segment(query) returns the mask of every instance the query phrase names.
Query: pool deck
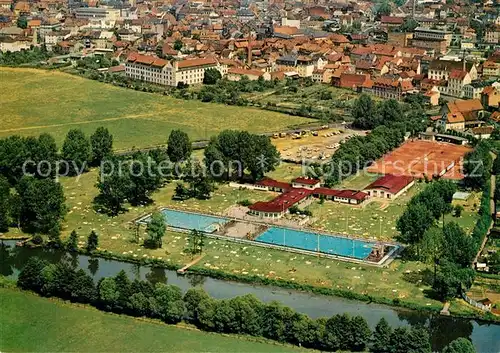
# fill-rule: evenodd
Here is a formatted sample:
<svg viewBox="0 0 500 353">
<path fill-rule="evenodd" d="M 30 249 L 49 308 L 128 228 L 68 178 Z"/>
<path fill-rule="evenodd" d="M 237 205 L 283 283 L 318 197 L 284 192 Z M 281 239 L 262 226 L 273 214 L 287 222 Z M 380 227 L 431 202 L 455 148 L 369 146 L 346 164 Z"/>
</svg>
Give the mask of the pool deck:
<svg viewBox="0 0 500 353">
<path fill-rule="evenodd" d="M 305 232 L 338 238 L 361 241 L 375 245 L 383 245 L 391 248 L 378 262 L 370 261 L 363 259 L 320 252 L 267 243 L 246 239 L 242 237 L 235 237 L 224 235 L 214 234 L 214 232 L 210 232 L 202 231 L 206 236 L 211 238 L 267 248 L 271 248 L 284 251 L 339 260 L 354 263 L 382 267 L 387 265 L 394 260 L 395 257 L 403 247 L 403 245 L 395 242 L 379 241 L 373 241 L 360 237 L 340 235 L 303 227 L 294 227 L 278 226 L 274 224 L 261 221 L 251 221 L 232 217 L 222 216 L 217 214 L 203 213 L 168 207 L 160 207 L 158 211 L 168 210 L 201 216 L 212 216 L 231 221 L 259 224 L 268 227 L 282 228 L 286 230 L 296 231 L 299 230 Z M 149 213 L 130 222 L 136 223 L 147 224 L 146 219 L 152 215 Z M 169 226 L 168 228 L 174 231 L 185 233 L 190 232 L 191 229 Z"/>
</svg>

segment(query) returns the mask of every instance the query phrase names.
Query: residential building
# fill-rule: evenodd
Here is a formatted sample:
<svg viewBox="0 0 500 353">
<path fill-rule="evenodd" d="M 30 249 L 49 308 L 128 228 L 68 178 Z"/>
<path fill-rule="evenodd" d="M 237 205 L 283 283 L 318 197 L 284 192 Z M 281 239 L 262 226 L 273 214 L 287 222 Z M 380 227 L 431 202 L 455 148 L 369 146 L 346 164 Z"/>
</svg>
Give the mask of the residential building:
<svg viewBox="0 0 500 353">
<path fill-rule="evenodd" d="M 489 107 L 498 109 L 500 106 L 500 85 L 496 86 L 488 86 L 484 88 L 481 94 L 481 102 L 484 107 L 487 108 Z"/>
<path fill-rule="evenodd" d="M 488 86 L 488 82 L 481 80 L 475 80 L 468 84 L 464 85 L 463 90 L 464 94 L 463 97 L 467 99 L 481 99 L 481 94 L 486 86 Z"/>
</svg>

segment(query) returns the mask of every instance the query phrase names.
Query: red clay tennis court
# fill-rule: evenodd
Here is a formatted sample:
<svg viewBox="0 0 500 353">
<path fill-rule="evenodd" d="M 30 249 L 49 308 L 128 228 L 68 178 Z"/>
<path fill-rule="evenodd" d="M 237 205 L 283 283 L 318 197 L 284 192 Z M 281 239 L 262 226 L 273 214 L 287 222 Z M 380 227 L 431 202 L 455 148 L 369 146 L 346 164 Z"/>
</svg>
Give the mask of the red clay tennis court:
<svg viewBox="0 0 500 353">
<path fill-rule="evenodd" d="M 374 173 L 412 176 L 418 178 L 425 178 L 431 179 L 435 176 L 440 176 L 447 179 L 452 179 L 456 180 L 464 177 L 462 170 L 462 162 L 464 155 L 473 149 L 469 147 L 447 143 L 421 140 L 412 140 L 406 142 L 398 148 L 378 160 L 372 165 L 368 167 L 368 171 Z"/>
</svg>

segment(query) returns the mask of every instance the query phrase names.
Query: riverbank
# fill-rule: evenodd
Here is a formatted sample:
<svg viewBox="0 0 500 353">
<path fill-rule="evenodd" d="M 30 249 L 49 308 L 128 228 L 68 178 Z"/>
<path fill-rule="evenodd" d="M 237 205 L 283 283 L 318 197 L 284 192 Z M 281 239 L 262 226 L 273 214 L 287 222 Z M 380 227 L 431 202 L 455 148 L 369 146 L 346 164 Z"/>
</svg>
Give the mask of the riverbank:
<svg viewBox="0 0 500 353">
<path fill-rule="evenodd" d="M 200 331 L 189 325 L 167 325 L 158 320 L 135 318 L 128 316 L 102 312 L 90 306 L 75 304 L 56 299 L 43 298 L 31 293 L 11 288 L 0 288 L 0 293 L 2 304 L 2 314 L 0 318 L 0 326 L 2 330 L 2 338 L 0 344 L 0 351 L 25 351 L 56 352 L 79 351 L 162 352 L 168 351 L 177 352 L 211 351 L 224 352 L 246 351 L 251 352 L 301 352 L 312 351 L 253 337 L 210 333 Z"/>
</svg>

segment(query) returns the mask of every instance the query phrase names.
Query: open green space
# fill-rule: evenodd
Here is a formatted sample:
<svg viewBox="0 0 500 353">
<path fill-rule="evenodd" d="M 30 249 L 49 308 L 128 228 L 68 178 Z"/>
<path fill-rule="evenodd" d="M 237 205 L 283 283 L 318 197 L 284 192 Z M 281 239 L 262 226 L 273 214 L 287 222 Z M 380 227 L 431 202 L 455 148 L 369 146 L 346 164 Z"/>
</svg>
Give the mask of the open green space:
<svg viewBox="0 0 500 353">
<path fill-rule="evenodd" d="M 51 133 L 60 145 L 68 130 L 74 128 L 79 128 L 89 135 L 99 126 L 107 127 L 115 139 L 115 149 L 128 149 L 134 147 L 144 147 L 165 144 L 171 129 L 181 129 L 189 134 L 192 139 L 206 139 L 225 129 L 235 129 L 256 132 L 277 131 L 312 121 L 309 119 L 251 108 L 202 103 L 194 100 L 186 101 L 122 88 L 55 71 L 46 71 L 31 69 L 0 68 L 0 80 L 2 84 L 2 93 L 0 97 L 2 112 L 0 119 L 0 138 L 15 134 L 24 135 L 38 135 L 42 133 Z"/>
<path fill-rule="evenodd" d="M 210 351 L 225 352 L 294 352 L 307 350 L 260 341 L 253 338 L 208 333 L 164 324 L 158 321 L 136 319 L 128 316 L 105 313 L 91 307 L 71 304 L 56 300 L 51 300 L 13 289 L 0 288 L 0 300 L 2 307 L 2 315 L 0 315 L 0 350 L 11 352 L 152 352 L 206 352 Z"/>
</svg>

